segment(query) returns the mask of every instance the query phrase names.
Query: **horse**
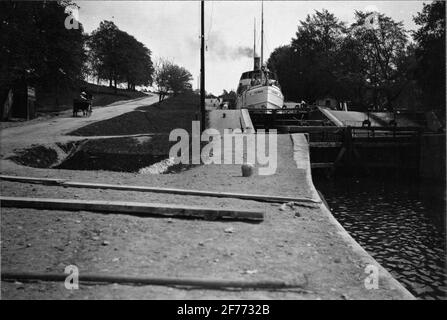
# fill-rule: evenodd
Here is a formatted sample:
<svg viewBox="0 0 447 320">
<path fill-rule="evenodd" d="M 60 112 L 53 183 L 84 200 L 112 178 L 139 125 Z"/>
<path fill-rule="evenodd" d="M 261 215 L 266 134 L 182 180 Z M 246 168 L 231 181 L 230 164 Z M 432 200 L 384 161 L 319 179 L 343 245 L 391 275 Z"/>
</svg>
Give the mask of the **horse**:
<svg viewBox="0 0 447 320">
<path fill-rule="evenodd" d="M 87 100 L 75 99 L 73 101 L 73 117 L 77 117 L 78 112 L 81 111 L 83 112 L 83 116 L 90 116 L 92 112 L 92 105 L 91 101 Z"/>
</svg>

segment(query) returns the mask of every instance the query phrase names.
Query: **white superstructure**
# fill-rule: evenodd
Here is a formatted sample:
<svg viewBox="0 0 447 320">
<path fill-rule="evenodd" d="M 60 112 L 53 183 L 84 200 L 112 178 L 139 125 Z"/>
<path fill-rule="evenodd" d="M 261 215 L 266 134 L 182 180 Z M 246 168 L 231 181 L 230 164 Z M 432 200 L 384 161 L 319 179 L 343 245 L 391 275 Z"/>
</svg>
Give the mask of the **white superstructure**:
<svg viewBox="0 0 447 320">
<path fill-rule="evenodd" d="M 279 85 L 273 73 L 266 70 L 255 70 L 246 72 L 241 75 L 237 91 L 236 109 L 281 109 L 284 104 L 284 98 Z"/>
</svg>

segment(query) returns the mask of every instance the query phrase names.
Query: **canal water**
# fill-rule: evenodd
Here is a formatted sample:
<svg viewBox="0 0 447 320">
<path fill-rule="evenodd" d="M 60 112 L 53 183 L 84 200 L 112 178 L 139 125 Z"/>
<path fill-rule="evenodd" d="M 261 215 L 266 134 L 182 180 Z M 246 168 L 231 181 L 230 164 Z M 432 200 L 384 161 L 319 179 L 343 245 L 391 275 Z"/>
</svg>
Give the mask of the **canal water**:
<svg viewBox="0 0 447 320">
<path fill-rule="evenodd" d="M 383 266 L 410 291 L 419 299 L 447 299 L 446 230 L 446 199 L 445 184 L 425 182 L 392 176 L 349 177 L 345 175 L 329 179 L 314 172 L 313 177 L 315 186 L 324 196 L 333 214 L 354 239 L 363 247 Z"/>
</svg>

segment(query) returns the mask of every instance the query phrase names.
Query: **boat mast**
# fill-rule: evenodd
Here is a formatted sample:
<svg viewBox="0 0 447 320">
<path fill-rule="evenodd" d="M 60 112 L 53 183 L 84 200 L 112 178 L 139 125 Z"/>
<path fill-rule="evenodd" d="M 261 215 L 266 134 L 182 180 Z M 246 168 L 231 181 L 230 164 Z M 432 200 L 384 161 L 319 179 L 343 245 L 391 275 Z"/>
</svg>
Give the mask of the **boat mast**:
<svg viewBox="0 0 447 320">
<path fill-rule="evenodd" d="M 264 27 L 263 10 L 263 1 L 260 3 L 262 3 L 261 20 L 261 54 L 260 65 L 262 69 L 263 63 L 263 49 L 264 31 Z"/>
<path fill-rule="evenodd" d="M 254 18 L 254 43 L 253 52 L 253 56 L 256 57 L 256 18 Z"/>
<path fill-rule="evenodd" d="M 253 55 L 253 61 L 254 63 L 253 70 L 256 70 L 256 63 L 257 65 L 256 60 L 256 18 L 254 18 L 254 38 Z"/>
</svg>

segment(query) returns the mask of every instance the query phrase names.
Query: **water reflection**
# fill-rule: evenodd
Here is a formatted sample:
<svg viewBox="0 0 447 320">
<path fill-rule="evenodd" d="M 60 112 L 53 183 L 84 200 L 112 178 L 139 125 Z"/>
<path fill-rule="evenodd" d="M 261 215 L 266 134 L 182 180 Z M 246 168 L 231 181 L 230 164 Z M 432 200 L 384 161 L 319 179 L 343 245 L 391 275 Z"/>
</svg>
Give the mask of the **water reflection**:
<svg viewBox="0 0 447 320">
<path fill-rule="evenodd" d="M 441 184 L 427 183 L 401 179 L 370 177 L 355 178 L 339 177 L 328 180 L 314 173 L 314 182 L 316 186 L 324 195 L 334 215 L 350 234 L 380 263 L 388 270 L 417 297 L 423 299 L 445 299 L 447 295 L 446 259 L 445 186 Z"/>
</svg>

